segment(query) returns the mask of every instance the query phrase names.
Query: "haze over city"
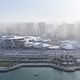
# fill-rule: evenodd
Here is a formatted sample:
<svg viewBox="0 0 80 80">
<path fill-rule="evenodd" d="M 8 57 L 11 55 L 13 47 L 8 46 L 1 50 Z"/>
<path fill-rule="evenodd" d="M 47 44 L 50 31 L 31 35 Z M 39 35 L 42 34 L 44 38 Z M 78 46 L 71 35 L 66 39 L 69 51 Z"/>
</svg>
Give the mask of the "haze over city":
<svg viewBox="0 0 80 80">
<path fill-rule="evenodd" d="M 61 39 L 71 39 L 80 40 L 79 34 L 80 32 L 80 4 L 79 6 L 80 1 L 78 0 L 55 0 L 57 1 L 53 0 L 36 0 L 38 1 L 34 0 L 0 0 L 0 32 L 5 33 L 11 34 L 15 34 L 24 35 L 24 34 L 30 36 L 30 35 L 33 36 L 39 36 L 43 35 L 45 37 L 49 37 L 49 38 L 51 37 L 52 38 L 56 36 L 57 37 Z M 72 29 L 73 29 L 73 31 L 69 31 Z"/>
<path fill-rule="evenodd" d="M 80 80 L 80 34 L 80 0 L 0 0 L 0 80 Z"/>
</svg>

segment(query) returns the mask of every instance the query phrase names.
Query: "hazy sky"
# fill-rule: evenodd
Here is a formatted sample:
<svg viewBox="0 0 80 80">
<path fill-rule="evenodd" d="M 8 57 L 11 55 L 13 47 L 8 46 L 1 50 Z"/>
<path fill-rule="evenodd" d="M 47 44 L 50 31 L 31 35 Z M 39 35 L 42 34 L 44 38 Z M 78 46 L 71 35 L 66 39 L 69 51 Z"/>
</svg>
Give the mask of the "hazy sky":
<svg viewBox="0 0 80 80">
<path fill-rule="evenodd" d="M 65 21 L 69 22 L 69 21 L 71 22 L 80 20 L 80 0 L 0 0 L 0 22 L 25 22 L 29 21 L 34 22 L 38 21 L 36 22 L 40 21 L 53 22 L 63 22 L 61 21 L 65 22 Z"/>
</svg>

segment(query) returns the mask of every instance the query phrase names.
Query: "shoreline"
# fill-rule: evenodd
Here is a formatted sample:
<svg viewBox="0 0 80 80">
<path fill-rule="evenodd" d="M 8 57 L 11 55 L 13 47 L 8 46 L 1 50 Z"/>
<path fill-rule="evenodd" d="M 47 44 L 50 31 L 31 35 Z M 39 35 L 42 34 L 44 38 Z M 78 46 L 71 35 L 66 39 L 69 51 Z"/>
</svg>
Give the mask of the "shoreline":
<svg viewBox="0 0 80 80">
<path fill-rule="evenodd" d="M 11 67 L 7 67 L 3 68 L 1 66 L 0 71 L 1 72 L 7 72 L 18 69 L 24 67 L 49 67 L 59 70 L 66 72 L 75 72 L 76 70 L 80 70 L 80 66 L 78 67 L 65 67 L 53 64 L 49 63 L 20 63 L 22 64 L 18 64 Z"/>
</svg>

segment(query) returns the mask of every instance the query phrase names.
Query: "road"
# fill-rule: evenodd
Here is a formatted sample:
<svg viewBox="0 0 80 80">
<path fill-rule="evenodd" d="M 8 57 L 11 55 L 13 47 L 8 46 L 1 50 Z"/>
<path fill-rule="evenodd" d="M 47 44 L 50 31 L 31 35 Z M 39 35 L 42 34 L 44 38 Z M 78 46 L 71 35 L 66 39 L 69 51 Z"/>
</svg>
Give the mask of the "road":
<svg viewBox="0 0 80 80">
<path fill-rule="evenodd" d="M 80 55 L 80 50 L 65 50 L 67 51 L 63 50 L 46 50 L 32 49 L 0 49 L 0 55 L 26 55 L 31 54 L 32 55 L 43 54 L 56 55 L 60 55 L 60 54 L 64 55 L 65 54 L 77 56 L 79 57 Z"/>
</svg>

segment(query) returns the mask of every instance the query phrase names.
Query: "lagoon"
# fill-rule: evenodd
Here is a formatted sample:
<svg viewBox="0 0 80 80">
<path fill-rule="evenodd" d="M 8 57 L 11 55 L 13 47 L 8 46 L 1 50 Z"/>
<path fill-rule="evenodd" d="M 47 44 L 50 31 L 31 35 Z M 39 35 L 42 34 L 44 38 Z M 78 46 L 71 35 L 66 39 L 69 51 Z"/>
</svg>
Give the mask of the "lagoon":
<svg viewBox="0 0 80 80">
<path fill-rule="evenodd" d="M 80 80 L 80 71 L 72 72 L 68 72 L 70 73 L 66 72 L 65 72 L 53 69 L 54 68 L 44 67 L 29 67 L 25 68 L 27 67 L 23 67 L 9 72 L 4 73 L 0 73 L 0 80 Z M 37 73 L 38 75 L 39 76 L 35 76 L 34 73 Z"/>
</svg>

